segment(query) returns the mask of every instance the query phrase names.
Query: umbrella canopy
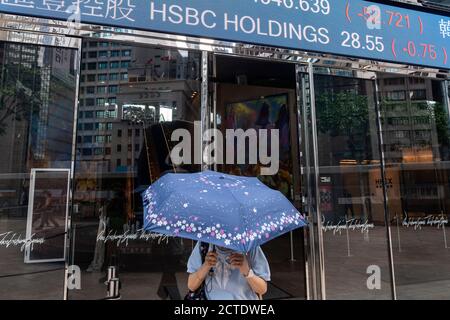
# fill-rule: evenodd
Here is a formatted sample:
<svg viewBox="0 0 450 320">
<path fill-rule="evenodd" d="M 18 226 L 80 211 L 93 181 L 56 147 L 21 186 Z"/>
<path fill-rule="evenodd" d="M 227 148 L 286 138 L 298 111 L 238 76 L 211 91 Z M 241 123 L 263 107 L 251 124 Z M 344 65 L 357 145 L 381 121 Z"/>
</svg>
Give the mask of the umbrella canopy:
<svg viewBox="0 0 450 320">
<path fill-rule="evenodd" d="M 300 213 L 283 194 L 266 186 L 256 178 L 250 177 L 239 177 L 211 171 L 189 174 L 166 174 L 153 184 L 142 194 L 144 205 L 144 230 L 161 234 L 197 240 L 228 248 L 239 252 L 246 253 L 258 246 L 285 233 L 306 225 L 304 218 Z"/>
</svg>

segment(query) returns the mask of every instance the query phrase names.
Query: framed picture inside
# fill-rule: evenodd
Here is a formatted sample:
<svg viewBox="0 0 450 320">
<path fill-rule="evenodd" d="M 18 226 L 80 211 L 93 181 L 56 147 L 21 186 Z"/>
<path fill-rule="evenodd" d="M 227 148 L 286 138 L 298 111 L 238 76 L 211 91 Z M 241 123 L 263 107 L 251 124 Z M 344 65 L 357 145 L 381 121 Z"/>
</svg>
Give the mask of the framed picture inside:
<svg viewBox="0 0 450 320">
<path fill-rule="evenodd" d="M 273 176 L 259 176 L 260 163 L 255 165 L 249 164 L 248 157 L 249 152 L 246 149 L 246 164 L 232 165 L 227 165 L 225 171 L 231 174 L 249 176 L 258 176 L 260 180 L 270 187 L 278 190 L 289 198 L 291 197 L 292 181 L 290 176 L 291 166 L 291 152 L 290 129 L 289 106 L 289 97 L 287 93 L 260 97 L 254 99 L 235 102 L 226 105 L 226 110 L 225 129 L 241 129 L 245 131 L 249 129 L 255 129 L 259 135 L 259 130 L 266 129 L 270 135 L 271 130 L 278 130 L 279 136 L 278 146 L 279 148 L 279 169 L 277 174 Z M 271 145 L 269 137 L 265 154 L 270 154 Z M 235 156 L 237 151 L 235 145 Z"/>
</svg>

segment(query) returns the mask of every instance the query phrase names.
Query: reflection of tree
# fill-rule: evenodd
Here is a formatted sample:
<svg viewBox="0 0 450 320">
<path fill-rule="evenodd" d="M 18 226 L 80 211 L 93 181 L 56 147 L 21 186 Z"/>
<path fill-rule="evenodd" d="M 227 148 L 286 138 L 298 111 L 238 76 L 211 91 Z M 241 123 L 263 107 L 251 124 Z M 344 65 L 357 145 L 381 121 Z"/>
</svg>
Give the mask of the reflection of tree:
<svg viewBox="0 0 450 320">
<path fill-rule="evenodd" d="M 6 133 L 8 125 L 8 121 L 12 119 L 15 121 L 29 120 L 30 115 L 35 111 L 39 110 L 39 107 L 41 102 L 40 95 L 40 91 L 35 89 L 36 83 L 40 83 L 40 70 L 32 69 L 22 64 L 12 64 L 10 65 L 4 65 L 2 70 L 0 90 L 0 135 L 4 135 Z"/>
<path fill-rule="evenodd" d="M 450 143 L 449 130 L 449 116 L 445 109 L 444 105 L 440 103 L 435 103 L 430 113 L 430 114 L 434 119 L 436 125 L 436 129 L 439 143 L 442 147 L 448 147 Z"/>
<path fill-rule="evenodd" d="M 357 150 L 358 150 L 356 138 L 365 136 L 365 142 L 369 134 L 367 129 L 368 125 L 368 102 L 367 97 L 353 92 L 340 92 L 336 93 L 325 93 L 321 94 L 316 97 L 318 130 L 324 134 L 328 133 L 331 137 L 344 136 L 347 138 L 348 147 L 351 154 L 352 159 L 357 159 L 358 155 Z M 358 156 L 367 156 L 361 154 Z"/>
</svg>

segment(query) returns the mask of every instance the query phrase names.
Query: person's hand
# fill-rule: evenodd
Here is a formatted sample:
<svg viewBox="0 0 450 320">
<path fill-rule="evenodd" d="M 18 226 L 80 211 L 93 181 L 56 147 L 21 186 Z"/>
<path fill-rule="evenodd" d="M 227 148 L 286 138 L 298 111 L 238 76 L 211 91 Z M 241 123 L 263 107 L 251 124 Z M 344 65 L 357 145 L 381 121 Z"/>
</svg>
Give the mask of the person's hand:
<svg viewBox="0 0 450 320">
<path fill-rule="evenodd" d="M 205 258 L 205 262 L 204 264 L 210 268 L 213 267 L 215 267 L 217 263 L 217 258 L 218 256 L 216 252 L 209 251 L 211 252 L 208 252 Z"/>
<path fill-rule="evenodd" d="M 240 272 L 243 276 L 247 276 L 250 270 L 250 269 L 246 256 L 242 254 L 238 253 L 232 253 L 229 258 L 230 262 L 230 264 L 234 267 L 239 268 Z"/>
</svg>

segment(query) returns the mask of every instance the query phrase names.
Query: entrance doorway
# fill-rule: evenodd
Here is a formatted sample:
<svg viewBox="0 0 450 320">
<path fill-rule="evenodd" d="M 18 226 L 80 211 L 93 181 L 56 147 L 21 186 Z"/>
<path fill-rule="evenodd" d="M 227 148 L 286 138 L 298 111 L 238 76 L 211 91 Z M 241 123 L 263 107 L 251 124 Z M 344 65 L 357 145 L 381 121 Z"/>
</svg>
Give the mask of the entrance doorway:
<svg viewBox="0 0 450 320">
<path fill-rule="evenodd" d="M 213 56 L 212 81 L 210 85 L 211 95 L 214 100 L 211 125 L 225 136 L 228 129 L 245 131 L 248 138 L 245 150 L 246 157 L 244 162 L 239 162 L 235 153 L 233 159 L 229 159 L 228 145 L 237 145 L 237 140 L 223 142 L 227 145 L 227 152 L 223 162 L 215 165 L 215 170 L 236 175 L 255 176 L 268 186 L 281 192 L 301 210 L 301 184 L 298 122 L 297 111 L 297 85 L 295 71 L 296 65 L 292 63 L 284 63 L 219 55 Z M 304 231 L 300 229 L 265 244 L 262 248 L 266 255 L 271 269 L 271 280 L 266 297 L 274 299 L 302 299 L 306 298 L 304 246 Z M 256 144 L 260 153 L 262 139 L 258 133 L 265 128 L 269 132 L 278 131 L 278 141 L 270 140 L 266 147 L 267 154 L 272 154 L 271 160 L 277 162 L 275 173 L 268 175 L 263 174 L 262 167 L 274 167 L 273 163 L 266 165 L 262 163 L 260 158 L 251 158 L 250 154 L 251 148 L 250 143 Z M 276 144 L 278 148 L 275 158 L 274 150 L 270 144 Z M 252 131 L 258 137 L 251 141 Z"/>
</svg>

